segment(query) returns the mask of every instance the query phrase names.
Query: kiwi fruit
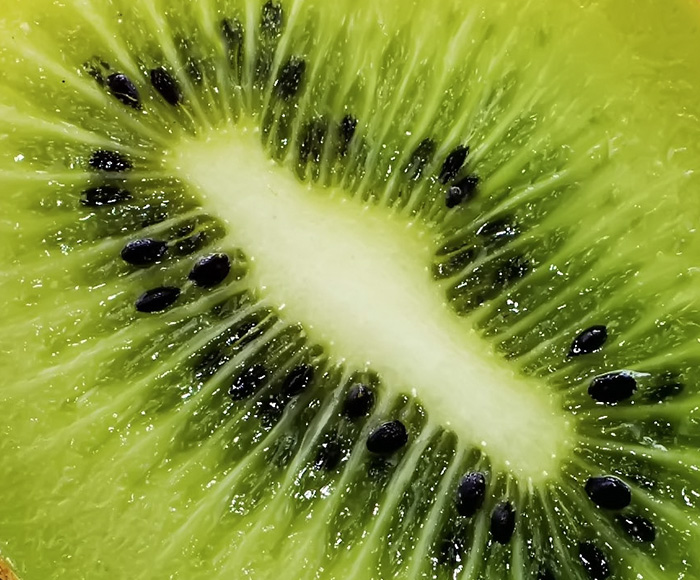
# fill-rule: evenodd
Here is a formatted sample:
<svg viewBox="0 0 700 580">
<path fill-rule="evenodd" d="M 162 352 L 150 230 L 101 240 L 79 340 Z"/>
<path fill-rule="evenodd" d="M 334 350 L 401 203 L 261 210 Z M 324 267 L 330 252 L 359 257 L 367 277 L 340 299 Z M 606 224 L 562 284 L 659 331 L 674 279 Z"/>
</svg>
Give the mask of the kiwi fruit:
<svg viewBox="0 0 700 580">
<path fill-rule="evenodd" d="M 0 21 L 0 298 L 1 429 L 0 578 L 47 579 L 363 579 L 668 580 L 700 578 L 700 235 L 700 9 L 693 0 L 571 0 L 316 1 L 312 0 L 5 0 Z"/>
</svg>

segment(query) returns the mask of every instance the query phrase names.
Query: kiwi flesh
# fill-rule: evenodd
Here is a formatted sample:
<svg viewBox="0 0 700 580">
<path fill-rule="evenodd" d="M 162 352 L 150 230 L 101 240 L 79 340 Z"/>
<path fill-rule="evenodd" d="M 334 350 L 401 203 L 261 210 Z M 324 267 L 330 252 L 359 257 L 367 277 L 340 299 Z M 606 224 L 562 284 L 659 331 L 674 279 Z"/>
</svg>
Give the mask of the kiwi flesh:
<svg viewBox="0 0 700 580">
<path fill-rule="evenodd" d="M 2 415 L 0 434 L 0 551 L 23 580 L 59 578 L 252 578 L 671 579 L 700 577 L 699 536 L 698 305 L 700 109 L 700 10 L 691 0 L 590 2 L 486 0 L 423 2 L 180 0 L 11 0 L 0 23 L 0 224 Z"/>
</svg>

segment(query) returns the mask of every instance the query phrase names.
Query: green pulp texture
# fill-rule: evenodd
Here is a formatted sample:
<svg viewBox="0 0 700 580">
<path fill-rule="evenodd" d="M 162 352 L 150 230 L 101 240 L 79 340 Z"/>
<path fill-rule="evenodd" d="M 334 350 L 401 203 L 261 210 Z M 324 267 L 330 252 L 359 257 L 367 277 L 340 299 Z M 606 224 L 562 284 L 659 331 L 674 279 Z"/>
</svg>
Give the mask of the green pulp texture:
<svg viewBox="0 0 700 580">
<path fill-rule="evenodd" d="M 688 0 L 673 3 L 481 0 L 431 2 L 173 0 L 54 1 L 8 2 L 0 28 L 0 328 L 0 412 L 0 550 L 24 580 L 60 578 L 291 578 L 346 579 L 434 578 L 590 579 L 579 556 L 581 543 L 592 542 L 603 553 L 615 579 L 698 578 L 700 311 L 698 304 L 700 117 L 700 14 Z M 620 512 L 596 508 L 583 491 L 587 478 L 615 474 L 632 489 L 632 504 Z M 455 179 L 479 176 L 475 193 L 456 208 L 448 208 L 440 173 L 445 158 L 460 145 L 470 150 Z M 637 390 L 631 399 L 613 406 L 598 404 L 587 393 L 592 378 L 621 369 L 635 376 Z M 398 418 L 408 427 L 409 445 L 387 457 L 369 454 L 364 442 L 378 423 Z M 185 281 L 199 257 L 225 252 L 234 264 L 224 284 L 206 290 Z M 488 485 L 485 503 L 474 517 L 459 516 L 454 502 L 458 481 L 469 471 L 484 472 Z M 150 268 L 133 267 L 119 257 L 125 243 L 149 237 L 169 242 L 165 260 Z M 346 391 L 358 381 L 374 389 L 377 399 L 369 417 L 351 421 L 341 412 Z M 133 305 L 142 292 L 161 285 L 182 288 L 178 301 L 163 313 L 143 315 Z M 601 351 L 576 358 L 566 356 L 576 335 L 595 324 L 606 324 L 610 337 Z M 515 532 L 507 545 L 492 541 L 489 514 L 504 500 L 516 508 Z M 270 371 L 258 393 L 240 402 L 228 397 L 227 389 L 253 364 Z M 88 167 L 95 150 L 120 151 L 134 166 L 124 173 L 104 174 Z M 130 192 L 130 200 L 98 208 L 80 203 L 87 189 L 107 185 Z M 316 369 L 311 388 L 290 398 L 279 393 L 286 376 L 301 363 Z M 619 514 L 646 517 L 657 529 L 654 542 L 635 542 L 619 524 Z M 153 85 L 151 71 L 161 66 L 175 76 L 181 99 L 173 106 Z M 115 97 L 106 79 L 126 73 L 140 93 L 138 109 Z M 351 140 L 343 128 L 349 115 L 358 122 Z"/>
</svg>

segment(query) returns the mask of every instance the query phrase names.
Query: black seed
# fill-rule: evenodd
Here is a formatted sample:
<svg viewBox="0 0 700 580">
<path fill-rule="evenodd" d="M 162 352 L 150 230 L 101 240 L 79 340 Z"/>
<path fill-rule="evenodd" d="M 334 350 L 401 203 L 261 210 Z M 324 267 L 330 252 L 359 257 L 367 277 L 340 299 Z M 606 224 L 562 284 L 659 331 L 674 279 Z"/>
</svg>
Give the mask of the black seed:
<svg viewBox="0 0 700 580">
<path fill-rule="evenodd" d="M 502 502 L 495 507 L 491 515 L 490 530 L 492 536 L 495 541 L 501 544 L 507 544 L 511 539 L 515 529 L 515 512 L 512 506 L 509 502 Z"/>
<path fill-rule="evenodd" d="M 626 372 L 613 372 L 593 378 L 588 390 L 588 394 L 596 401 L 608 404 L 614 404 L 625 400 L 631 397 L 637 389 L 636 379 Z"/>
<path fill-rule="evenodd" d="M 241 400 L 252 396 L 264 383 L 267 377 L 267 371 L 263 365 L 259 364 L 255 364 L 241 372 L 230 387 L 228 391 L 229 396 L 234 400 Z"/>
<path fill-rule="evenodd" d="M 598 506 L 605 509 L 618 510 L 627 507 L 631 501 L 631 492 L 629 487 L 623 482 L 617 478 L 612 476 L 590 477 L 585 486 L 585 490 L 590 499 Z"/>
<path fill-rule="evenodd" d="M 451 209 L 455 207 L 461 203 L 466 197 L 463 192 L 460 188 L 456 186 L 452 186 L 447 190 L 445 202 L 447 208 Z"/>
<path fill-rule="evenodd" d="M 150 76 L 151 84 L 167 103 L 173 106 L 177 105 L 181 99 L 181 92 L 177 80 L 171 75 L 169 71 L 162 67 L 150 70 Z"/>
<path fill-rule="evenodd" d="M 486 483 L 484 474 L 477 472 L 472 472 L 463 476 L 458 486 L 456 507 L 459 514 L 466 517 L 471 517 L 479 510 L 483 503 L 485 497 L 486 487 Z"/>
<path fill-rule="evenodd" d="M 287 376 L 283 384 L 282 391 L 286 396 L 293 396 L 297 395 L 306 389 L 312 381 L 316 370 L 310 366 L 301 364 L 293 368 Z"/>
<path fill-rule="evenodd" d="M 202 258 L 197 261 L 187 277 L 197 286 L 207 288 L 213 287 L 223 282 L 230 272 L 231 266 L 230 258 L 225 254 L 214 254 Z"/>
<path fill-rule="evenodd" d="M 81 200 L 81 204 L 87 207 L 96 207 L 114 205 L 131 199 L 131 192 L 114 185 L 104 185 L 86 189 L 83 193 L 83 197 Z"/>
<path fill-rule="evenodd" d="M 179 288 L 173 287 L 167 287 L 165 286 L 152 289 L 145 292 L 137 299 L 135 304 L 137 311 L 144 313 L 154 313 L 164 311 L 174 304 L 181 292 Z"/>
<path fill-rule="evenodd" d="M 371 411 L 374 403 L 374 394 L 370 387 L 360 383 L 355 383 L 349 390 L 346 396 L 343 413 L 349 418 L 354 419 L 365 416 Z"/>
<path fill-rule="evenodd" d="M 569 352 L 570 357 L 594 353 L 602 348 L 608 337 L 606 325 L 595 325 L 584 330 L 574 339 Z"/>
<path fill-rule="evenodd" d="M 579 559 L 591 580 L 604 580 L 610 576 L 610 568 L 606 558 L 602 551 L 590 542 L 584 542 L 579 544 Z"/>
<path fill-rule="evenodd" d="M 342 120 L 339 126 L 339 132 L 338 136 L 339 140 L 339 153 L 342 157 L 346 155 L 350 144 L 355 134 L 358 122 L 356 118 L 351 115 L 346 115 Z"/>
<path fill-rule="evenodd" d="M 141 102 L 138 90 L 132 81 L 125 75 L 121 73 L 116 73 L 110 75 L 107 79 L 107 86 L 114 97 L 124 104 L 136 109 L 141 109 Z"/>
<path fill-rule="evenodd" d="M 283 11 L 280 4 L 271 0 L 270 0 L 263 5 L 261 13 L 260 27 L 262 35 L 268 37 L 274 37 L 279 35 L 282 31 L 283 19 Z"/>
<path fill-rule="evenodd" d="M 368 437 L 366 444 L 367 449 L 372 453 L 383 454 L 390 454 L 396 452 L 408 443 L 408 434 L 406 429 L 402 422 L 397 420 L 393 420 L 385 423 L 376 428 Z"/>
<path fill-rule="evenodd" d="M 121 258 L 127 263 L 138 266 L 144 266 L 153 264 L 161 260 L 167 252 L 167 244 L 168 243 L 150 238 L 145 238 L 130 242 L 121 250 Z"/>
<path fill-rule="evenodd" d="M 456 178 L 465 163 L 469 151 L 468 147 L 461 145 L 457 147 L 448 155 L 443 164 L 440 172 L 439 179 L 442 184 L 446 184 Z"/>
<path fill-rule="evenodd" d="M 316 457 L 315 466 L 320 469 L 333 470 L 338 466 L 343 456 L 343 448 L 341 442 L 336 437 L 328 438 L 328 439 L 321 444 Z"/>
<path fill-rule="evenodd" d="M 515 281 L 524 277 L 530 270 L 530 264 L 525 258 L 518 256 L 507 259 L 504 263 L 502 263 L 499 269 L 496 273 L 494 282 L 500 286 L 505 286 Z"/>
<path fill-rule="evenodd" d="M 286 101 L 290 100 L 297 95 L 303 83 L 306 69 L 306 63 L 303 59 L 296 57 L 292 57 L 286 63 L 279 72 L 277 79 L 274 84 L 275 89 L 279 97 Z"/>
<path fill-rule="evenodd" d="M 634 540 L 638 542 L 653 542 L 656 537 L 656 533 L 654 525 L 647 519 L 640 516 L 632 516 L 620 515 L 616 518 L 626 533 Z"/>
<path fill-rule="evenodd" d="M 182 256 L 189 255 L 203 248 L 208 240 L 208 237 L 205 231 L 201 231 L 196 234 L 178 241 L 173 246 L 173 252 L 175 255 Z"/>
<path fill-rule="evenodd" d="M 451 187 L 447 190 L 445 203 L 447 208 L 453 208 L 472 197 L 479 183 L 479 178 L 473 175 L 466 177 Z"/>
<path fill-rule="evenodd" d="M 425 168 L 430 162 L 434 154 L 436 147 L 435 142 L 429 138 L 422 140 L 411 155 L 409 160 L 404 167 L 403 171 L 410 179 L 419 180 Z"/>
<path fill-rule="evenodd" d="M 90 156 L 89 164 L 92 169 L 108 172 L 119 172 L 126 171 L 132 168 L 132 165 L 129 159 L 116 151 L 97 150 Z"/>
</svg>

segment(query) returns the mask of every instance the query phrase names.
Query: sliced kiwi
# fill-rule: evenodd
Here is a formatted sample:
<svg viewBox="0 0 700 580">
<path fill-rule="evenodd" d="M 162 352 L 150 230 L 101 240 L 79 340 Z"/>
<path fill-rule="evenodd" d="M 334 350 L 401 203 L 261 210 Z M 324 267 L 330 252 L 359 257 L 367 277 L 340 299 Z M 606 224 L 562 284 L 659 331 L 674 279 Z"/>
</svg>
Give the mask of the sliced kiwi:
<svg viewBox="0 0 700 580">
<path fill-rule="evenodd" d="M 80 578 L 505 579 L 529 580 L 687 579 L 700 577 L 700 306 L 700 104 L 700 9 L 691 0 L 590 2 L 463 0 L 390 2 L 286 0 L 7 0 L 0 23 L 0 298 L 1 427 L 0 552 L 23 580 Z M 14 578 L 4 563 L 0 578 Z"/>
</svg>

